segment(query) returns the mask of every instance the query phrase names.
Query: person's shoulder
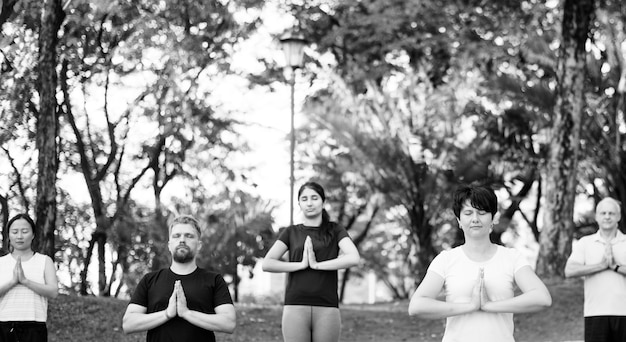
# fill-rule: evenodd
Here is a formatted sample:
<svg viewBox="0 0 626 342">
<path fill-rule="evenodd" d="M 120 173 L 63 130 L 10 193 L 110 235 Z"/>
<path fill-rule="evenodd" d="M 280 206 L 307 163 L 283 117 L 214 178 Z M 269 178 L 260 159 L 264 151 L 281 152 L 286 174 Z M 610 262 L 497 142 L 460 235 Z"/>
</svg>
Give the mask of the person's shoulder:
<svg viewBox="0 0 626 342">
<path fill-rule="evenodd" d="M 300 230 L 301 230 L 303 225 L 301 224 L 293 224 L 295 225 L 290 225 L 279 229 L 278 233 L 280 234 L 289 233 L 293 231 Z"/>
<path fill-rule="evenodd" d="M 461 257 L 463 252 L 462 251 L 461 246 L 457 246 L 457 247 L 450 248 L 448 249 L 444 249 L 435 256 L 435 259 L 442 260 L 448 260 L 452 258 L 456 258 Z"/>
<path fill-rule="evenodd" d="M 162 268 L 162 269 L 151 271 L 143 275 L 142 280 L 150 282 L 161 277 L 165 272 L 169 272 L 169 269 L 167 268 Z"/>
<path fill-rule="evenodd" d="M 578 243 L 580 244 L 581 243 L 583 244 L 591 242 L 596 240 L 597 238 L 598 240 L 598 234 L 599 233 L 595 232 L 594 233 L 583 236 L 578 239 Z"/>
<path fill-rule="evenodd" d="M 35 258 L 38 259 L 46 261 L 53 261 L 51 257 L 46 254 L 38 253 L 40 252 L 35 252 L 34 255 Z"/>
<path fill-rule="evenodd" d="M 217 272 L 207 269 L 199 267 L 198 267 L 195 272 L 200 276 L 205 277 L 212 279 L 223 277 L 219 272 Z"/>
<path fill-rule="evenodd" d="M 223 275 L 221 273 L 202 268 L 198 267 L 196 271 L 196 275 L 205 281 L 207 281 L 213 284 L 217 283 L 218 282 L 225 282 Z"/>
<path fill-rule="evenodd" d="M 522 256 L 522 254 L 517 248 L 513 247 L 506 246 L 502 245 L 496 245 L 498 249 L 499 252 L 504 254 L 509 257 L 518 257 Z"/>
<path fill-rule="evenodd" d="M 338 233 L 343 231 L 347 231 L 343 226 L 338 223 L 334 221 L 331 221 L 328 223 L 330 227 L 331 232 L 332 231 Z"/>
<path fill-rule="evenodd" d="M 447 255 L 461 255 L 463 254 L 462 245 L 451 248 L 442 250 L 440 253 L 440 254 Z"/>
</svg>

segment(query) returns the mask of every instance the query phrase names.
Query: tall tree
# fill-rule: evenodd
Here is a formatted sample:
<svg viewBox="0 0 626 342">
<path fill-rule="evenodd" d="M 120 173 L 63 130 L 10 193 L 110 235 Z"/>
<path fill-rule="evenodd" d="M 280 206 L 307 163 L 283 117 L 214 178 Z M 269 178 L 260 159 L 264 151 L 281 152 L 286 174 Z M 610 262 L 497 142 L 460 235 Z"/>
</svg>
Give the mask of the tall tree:
<svg viewBox="0 0 626 342">
<path fill-rule="evenodd" d="M 574 228 L 573 213 L 577 182 L 576 173 L 580 148 L 580 131 L 585 103 L 584 87 L 586 76 L 585 68 L 586 54 L 585 48 L 590 32 L 595 5 L 595 0 L 565 0 L 563 10 L 560 53 L 557 64 L 557 96 L 552 127 L 549 141 L 551 141 L 546 164 L 544 190 L 545 195 L 543 229 L 540 236 L 540 248 L 537 267 L 537 274 L 548 278 L 562 277 L 566 260 L 570 253 Z"/>
<path fill-rule="evenodd" d="M 58 166 L 57 141 L 57 127 L 58 123 L 56 94 L 57 86 L 57 54 L 58 32 L 65 16 L 60 0 L 45 0 L 42 10 L 39 38 L 39 49 L 38 70 L 39 78 L 38 87 L 40 102 L 40 108 L 37 123 L 36 145 L 38 152 L 38 166 L 36 212 L 36 224 L 42 233 L 40 237 L 40 245 L 45 254 L 54 257 L 55 251 L 54 241 L 56 220 L 56 178 Z"/>
<path fill-rule="evenodd" d="M 8 248 L 7 242 L 8 234 L 6 225 L 7 225 L 9 217 L 8 206 L 8 202 L 6 196 L 0 195 L 0 216 L 1 218 L 0 223 L 1 223 L 0 227 L 2 230 L 2 244 L 0 247 L 0 255 L 4 255 Z"/>
</svg>

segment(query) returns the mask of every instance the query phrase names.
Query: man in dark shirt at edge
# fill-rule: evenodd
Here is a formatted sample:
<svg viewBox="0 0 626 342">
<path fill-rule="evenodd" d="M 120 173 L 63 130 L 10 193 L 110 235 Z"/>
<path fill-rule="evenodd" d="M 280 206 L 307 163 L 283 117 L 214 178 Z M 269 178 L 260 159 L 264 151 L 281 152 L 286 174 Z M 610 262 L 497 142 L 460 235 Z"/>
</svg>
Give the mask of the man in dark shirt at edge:
<svg viewBox="0 0 626 342">
<path fill-rule="evenodd" d="M 172 257 L 172 266 L 145 275 L 138 284 L 132 296 L 123 318 L 123 331 L 127 333 L 147 331 L 147 342 L 175 342 L 207 341 L 216 342 L 214 331 L 232 333 L 236 325 L 236 315 L 232 300 L 226 283 L 221 275 L 199 268 L 196 263 L 197 254 L 201 246 L 201 231 L 198 221 L 189 216 L 179 216 L 170 224 L 168 247 Z"/>
</svg>

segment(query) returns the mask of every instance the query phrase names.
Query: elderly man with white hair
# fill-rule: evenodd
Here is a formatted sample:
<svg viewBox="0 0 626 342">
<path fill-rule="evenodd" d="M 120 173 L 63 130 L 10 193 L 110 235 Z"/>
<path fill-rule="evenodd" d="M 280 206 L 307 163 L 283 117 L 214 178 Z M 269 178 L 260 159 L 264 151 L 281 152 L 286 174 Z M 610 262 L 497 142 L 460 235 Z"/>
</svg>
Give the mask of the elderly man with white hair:
<svg viewBox="0 0 626 342">
<path fill-rule="evenodd" d="M 583 237 L 575 244 L 566 264 L 565 273 L 566 277 L 584 277 L 584 302 L 585 342 L 599 342 L 626 341 L 626 236 L 618 228 L 618 224 L 621 218 L 621 204 L 615 199 L 608 197 L 600 201 L 596 207 L 595 219 L 598 225 L 598 231 L 594 234 Z"/>
</svg>

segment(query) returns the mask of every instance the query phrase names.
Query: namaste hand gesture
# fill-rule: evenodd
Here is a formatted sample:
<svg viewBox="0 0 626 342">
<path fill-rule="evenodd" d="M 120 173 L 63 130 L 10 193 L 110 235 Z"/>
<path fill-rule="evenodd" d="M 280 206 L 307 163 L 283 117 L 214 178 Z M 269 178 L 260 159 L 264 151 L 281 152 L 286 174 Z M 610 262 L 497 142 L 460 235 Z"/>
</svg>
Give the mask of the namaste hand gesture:
<svg viewBox="0 0 626 342">
<path fill-rule="evenodd" d="M 13 285 L 22 284 L 23 286 L 27 282 L 27 278 L 25 277 L 21 261 L 21 257 L 18 256 L 17 259 L 16 264 L 13 271 L 13 277 L 12 281 Z"/>
<path fill-rule="evenodd" d="M 185 294 L 180 280 L 176 280 L 174 286 L 173 292 L 169 299 L 168 306 L 166 309 L 166 318 L 170 319 L 178 315 L 178 316 L 183 317 L 189 310 L 187 306 L 187 302 Z"/>
<path fill-rule="evenodd" d="M 606 268 L 613 269 L 615 268 L 616 264 L 613 254 L 612 247 L 611 243 L 607 243 L 605 249 L 602 262 L 605 264 Z"/>
<path fill-rule="evenodd" d="M 174 288 L 172 294 L 169 299 L 167 309 L 166 307 L 165 313 L 168 320 L 176 316 L 177 314 L 177 286 L 179 282 L 179 280 L 177 280 L 174 285 Z"/>
<path fill-rule="evenodd" d="M 309 266 L 313 269 L 317 268 L 318 261 L 316 259 L 315 253 L 313 247 L 312 239 L 308 235 L 305 241 L 304 248 L 304 249 L 307 256 Z"/>
<path fill-rule="evenodd" d="M 491 301 L 486 290 L 484 282 L 484 269 L 479 267 L 478 277 L 474 286 L 471 302 L 475 310 L 484 310 L 486 304 Z"/>
<path fill-rule="evenodd" d="M 180 280 L 177 280 L 175 284 L 176 300 L 176 309 L 179 316 L 184 317 L 185 315 L 189 310 L 187 306 L 187 302 L 185 294 Z"/>
</svg>

